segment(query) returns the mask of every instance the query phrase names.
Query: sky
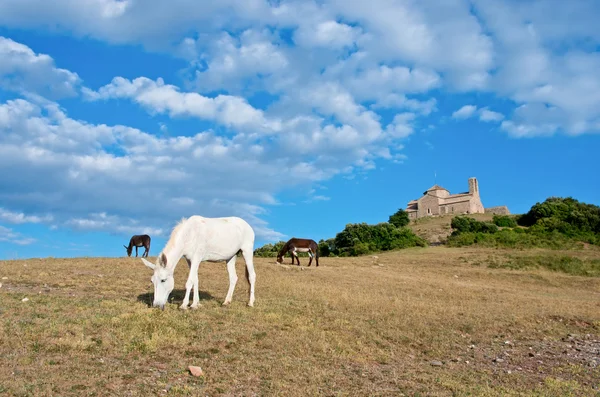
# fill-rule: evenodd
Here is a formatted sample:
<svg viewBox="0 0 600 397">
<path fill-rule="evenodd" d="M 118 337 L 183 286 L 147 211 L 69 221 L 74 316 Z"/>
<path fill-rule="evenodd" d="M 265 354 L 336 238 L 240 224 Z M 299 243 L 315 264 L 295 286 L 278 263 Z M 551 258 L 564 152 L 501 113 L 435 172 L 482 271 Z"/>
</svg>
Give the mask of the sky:
<svg viewBox="0 0 600 397">
<path fill-rule="evenodd" d="M 293 237 L 329 239 L 351 222 L 380 223 L 436 183 L 456 194 L 467 190 L 468 177 L 478 178 L 483 206 L 507 205 L 512 213 L 522 213 L 550 196 L 570 197 L 600 205 L 600 182 L 597 157 L 600 146 L 600 4 L 595 0 L 419 0 L 302 0 L 222 0 L 217 2 L 184 0 L 0 0 L 0 258 L 122 256 L 131 235 L 147 233 L 152 236 L 151 256 L 161 251 L 172 228 L 182 218 L 196 214 L 209 217 L 238 216 L 248 221 L 256 232 L 256 246 Z"/>
</svg>

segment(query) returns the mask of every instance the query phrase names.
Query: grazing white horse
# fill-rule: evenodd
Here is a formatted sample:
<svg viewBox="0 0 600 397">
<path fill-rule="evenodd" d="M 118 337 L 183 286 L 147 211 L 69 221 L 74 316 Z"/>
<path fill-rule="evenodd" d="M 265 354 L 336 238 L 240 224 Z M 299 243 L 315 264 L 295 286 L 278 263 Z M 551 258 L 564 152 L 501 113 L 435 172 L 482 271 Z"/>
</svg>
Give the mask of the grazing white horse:
<svg viewBox="0 0 600 397">
<path fill-rule="evenodd" d="M 256 276 L 253 264 L 253 252 L 255 233 L 249 224 L 239 217 L 209 218 L 198 216 L 192 216 L 187 219 L 182 219 L 179 224 L 175 226 L 167 243 L 162 251 L 157 257 L 155 265 L 141 257 L 144 264 L 154 271 L 151 281 L 154 285 L 154 297 L 153 306 L 163 309 L 174 286 L 174 271 L 181 257 L 185 257 L 189 267 L 189 273 L 186 285 L 186 293 L 180 309 L 188 309 L 190 290 L 194 288 L 193 302 L 190 308 L 197 309 L 199 302 L 198 270 L 201 261 L 213 262 L 226 261 L 229 275 L 229 289 L 223 305 L 230 304 L 238 278 L 235 270 L 236 255 L 241 250 L 246 266 L 246 277 L 250 284 L 250 290 L 248 306 L 253 306 L 255 298 L 254 294 Z"/>
</svg>

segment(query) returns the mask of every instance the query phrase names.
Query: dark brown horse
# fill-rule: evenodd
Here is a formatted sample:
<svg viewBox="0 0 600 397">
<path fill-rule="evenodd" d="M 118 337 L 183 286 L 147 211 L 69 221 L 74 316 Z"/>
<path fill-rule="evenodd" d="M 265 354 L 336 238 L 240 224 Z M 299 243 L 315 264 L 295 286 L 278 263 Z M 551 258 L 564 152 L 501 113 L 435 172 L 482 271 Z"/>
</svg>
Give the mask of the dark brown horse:
<svg viewBox="0 0 600 397">
<path fill-rule="evenodd" d="M 313 255 L 316 261 L 316 266 L 319 266 L 318 259 L 318 245 L 315 241 L 311 239 L 291 238 L 282 248 L 279 252 L 277 258 L 277 263 L 282 263 L 284 255 L 289 252 L 291 256 L 292 260 L 292 264 L 294 264 L 294 258 L 296 259 L 298 267 L 300 265 L 299 256 L 298 258 L 297 252 L 308 252 L 310 258 L 308 266 L 311 266 Z"/>
<path fill-rule="evenodd" d="M 132 253 L 132 249 L 135 245 L 136 253 L 136 258 L 138 255 L 138 247 L 144 247 L 145 251 L 142 255 L 142 257 L 147 257 L 150 249 L 151 240 L 150 236 L 146 235 L 135 235 L 130 238 L 129 246 L 124 246 L 127 251 L 127 255 L 130 257 Z"/>
</svg>

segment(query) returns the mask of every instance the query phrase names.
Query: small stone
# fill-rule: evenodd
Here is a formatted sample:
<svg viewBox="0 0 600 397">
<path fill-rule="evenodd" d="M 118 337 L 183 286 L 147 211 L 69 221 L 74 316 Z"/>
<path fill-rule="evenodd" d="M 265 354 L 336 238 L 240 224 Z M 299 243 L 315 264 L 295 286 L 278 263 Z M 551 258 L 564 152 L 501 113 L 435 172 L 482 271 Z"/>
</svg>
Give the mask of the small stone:
<svg viewBox="0 0 600 397">
<path fill-rule="evenodd" d="M 2 287 L 2 283 L 0 283 L 0 289 Z"/>
<path fill-rule="evenodd" d="M 437 360 L 434 360 L 429 363 L 433 366 L 442 366 L 443 364 L 442 362 Z"/>
<path fill-rule="evenodd" d="M 203 376 L 204 374 L 200 366 L 191 366 L 190 364 L 189 369 L 191 374 L 195 376 Z"/>
<path fill-rule="evenodd" d="M 376 256 L 372 256 L 373 259 L 377 259 L 380 257 Z"/>
<path fill-rule="evenodd" d="M 9 278 L 5 276 L 6 277 L 2 277 L 2 280 L 6 280 Z"/>
<path fill-rule="evenodd" d="M 508 345 L 512 344 L 511 341 L 505 341 L 504 344 Z"/>
<path fill-rule="evenodd" d="M 454 278 L 459 278 L 459 276 L 458 275 L 454 275 Z"/>
<path fill-rule="evenodd" d="M 505 360 L 501 358 L 497 358 L 493 360 L 498 363 L 503 363 L 504 361 Z"/>
<path fill-rule="evenodd" d="M 475 345 L 473 344 L 469 346 L 470 349 L 474 349 L 475 347 Z"/>
<path fill-rule="evenodd" d="M 507 370 L 507 373 L 510 374 L 513 372 L 511 370 Z"/>
<path fill-rule="evenodd" d="M 22 301 L 22 302 L 26 302 L 29 301 L 29 298 L 25 297 L 27 298 L 23 298 Z"/>
</svg>

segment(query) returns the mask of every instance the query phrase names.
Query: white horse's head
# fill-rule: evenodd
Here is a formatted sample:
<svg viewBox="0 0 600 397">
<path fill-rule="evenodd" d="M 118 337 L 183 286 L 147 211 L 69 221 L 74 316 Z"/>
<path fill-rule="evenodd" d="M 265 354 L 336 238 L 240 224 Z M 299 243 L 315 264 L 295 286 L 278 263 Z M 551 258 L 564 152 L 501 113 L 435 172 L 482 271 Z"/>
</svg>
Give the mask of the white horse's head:
<svg viewBox="0 0 600 397">
<path fill-rule="evenodd" d="M 167 266 L 167 259 L 165 254 L 161 253 L 157 258 L 156 264 L 153 264 L 143 258 L 141 258 L 145 265 L 154 271 L 151 281 L 154 285 L 154 294 L 153 307 L 159 307 L 163 310 L 168 298 L 174 287 L 173 267 Z"/>
</svg>

